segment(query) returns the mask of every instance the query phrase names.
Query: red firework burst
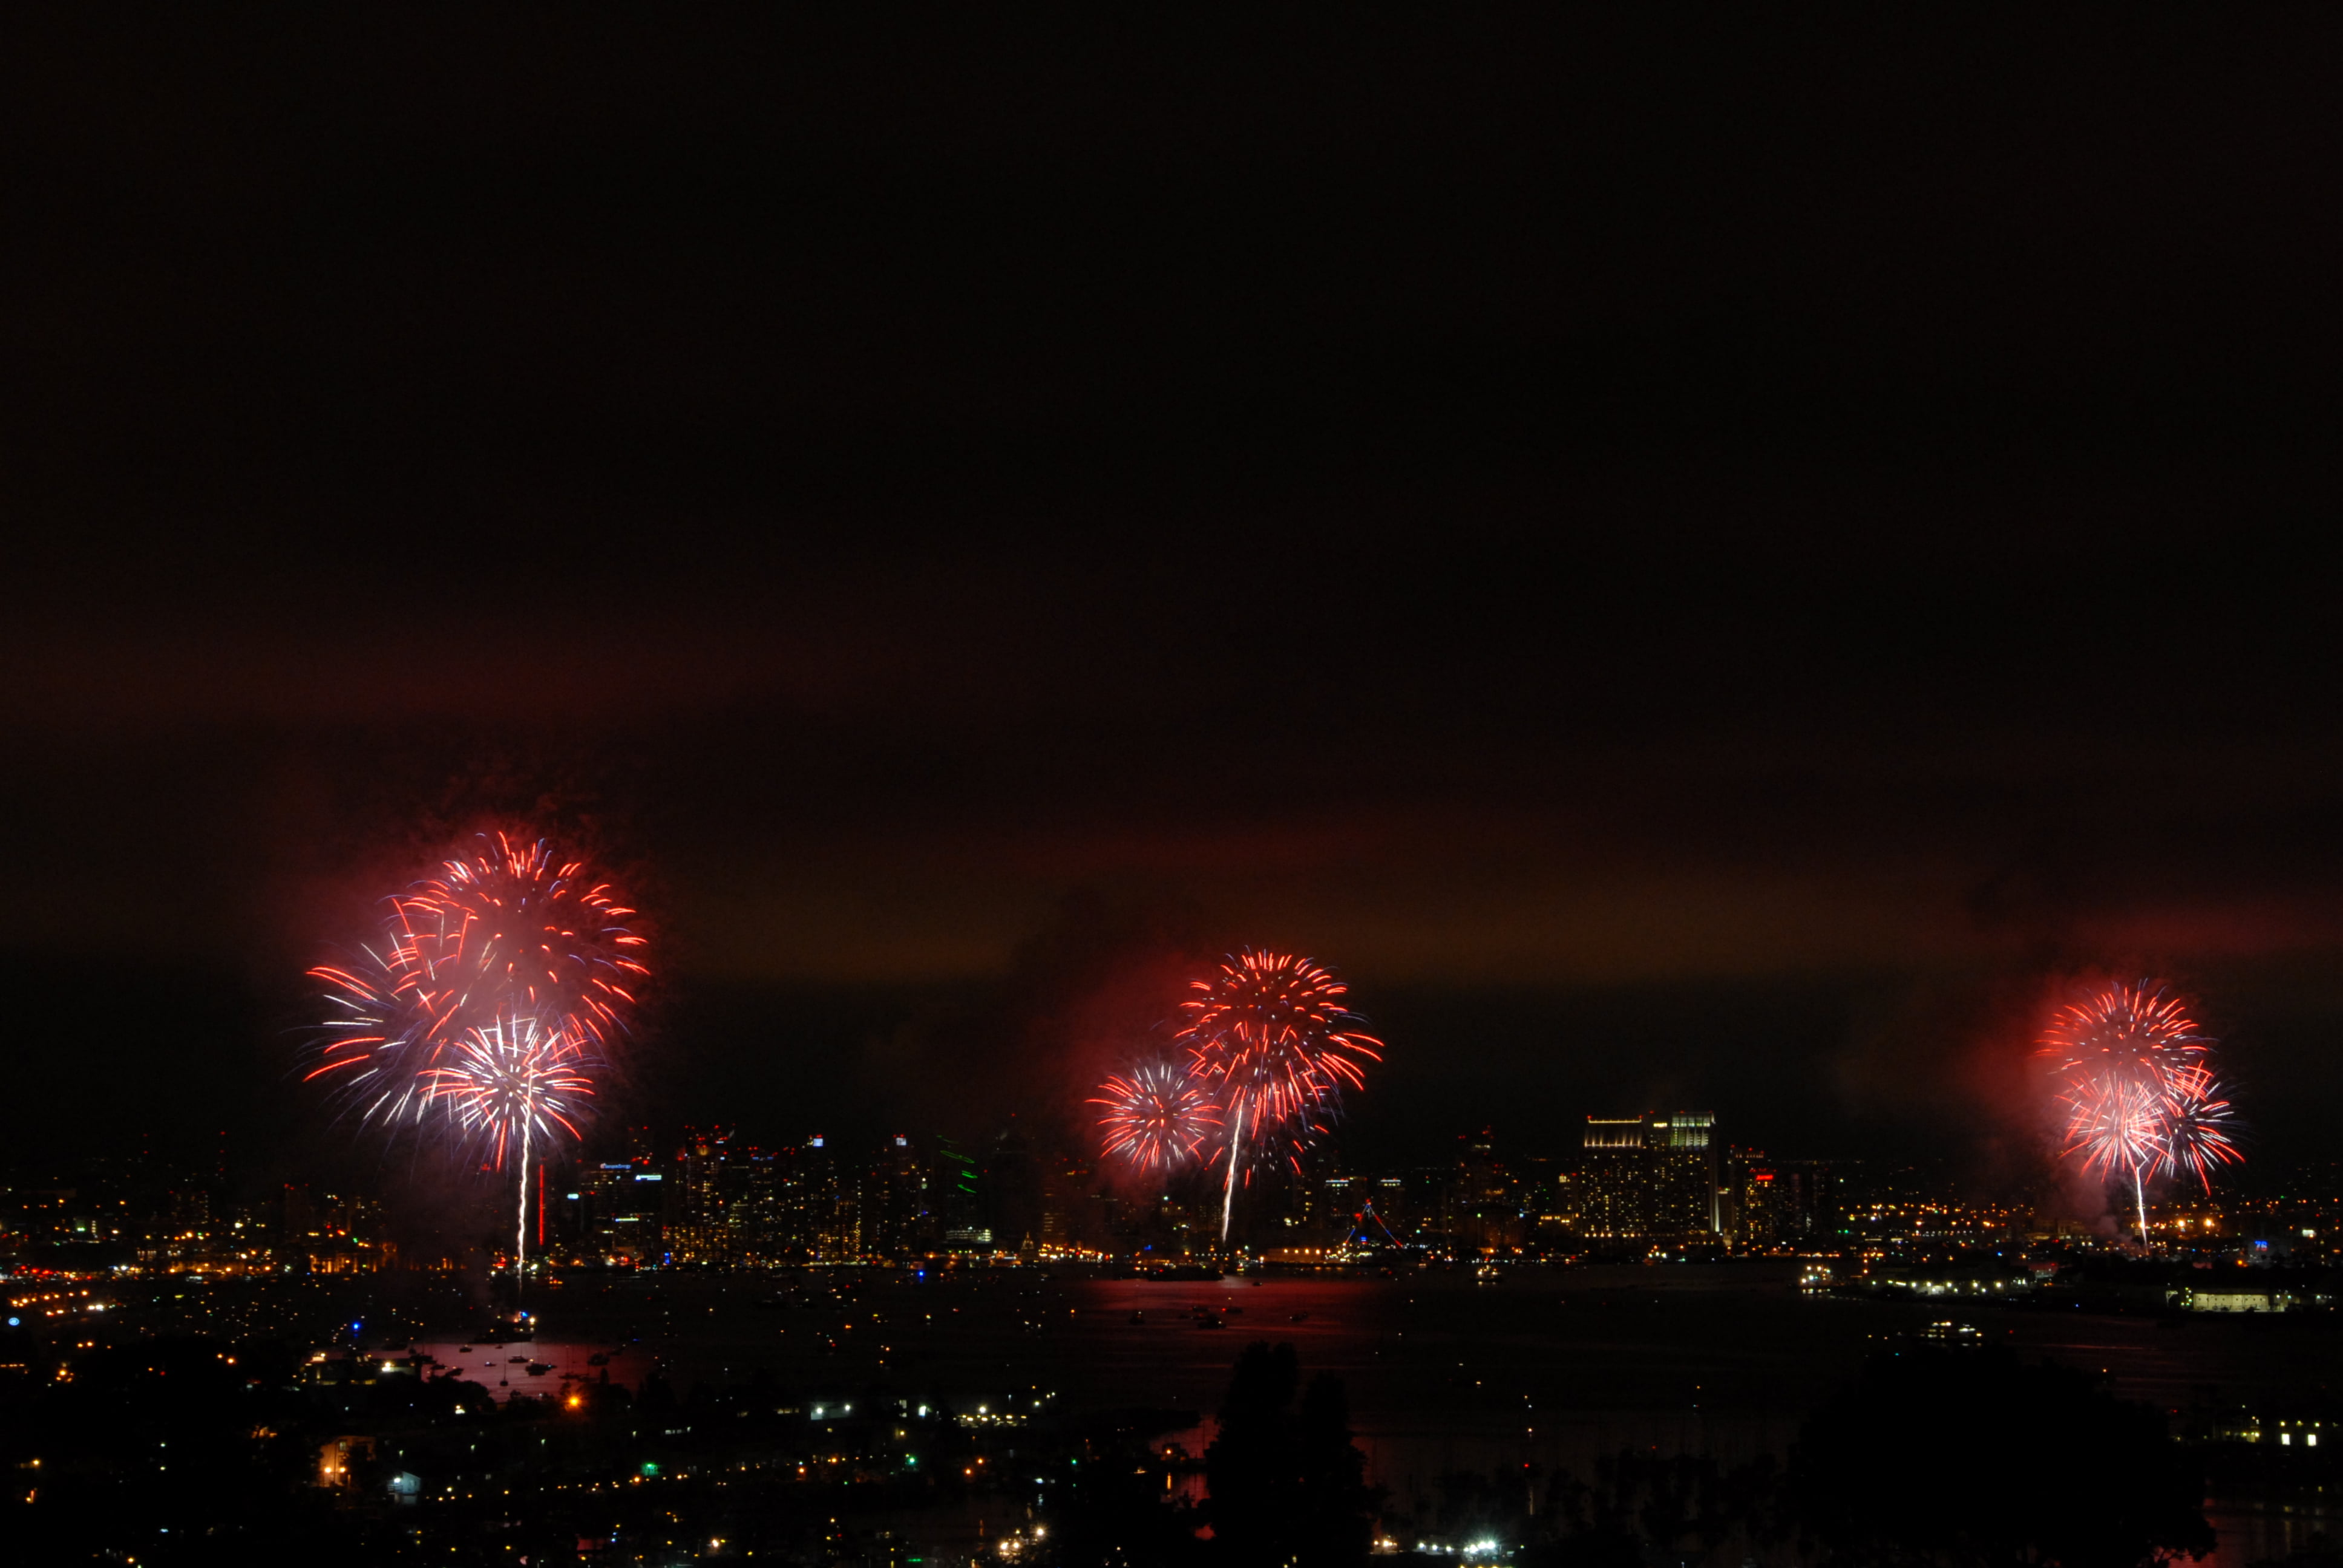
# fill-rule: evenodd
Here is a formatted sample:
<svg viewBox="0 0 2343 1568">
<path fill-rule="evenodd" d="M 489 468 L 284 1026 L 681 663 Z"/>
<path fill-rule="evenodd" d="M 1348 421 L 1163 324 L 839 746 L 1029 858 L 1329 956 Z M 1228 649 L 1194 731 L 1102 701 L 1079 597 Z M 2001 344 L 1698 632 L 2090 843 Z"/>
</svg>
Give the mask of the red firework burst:
<svg viewBox="0 0 2343 1568">
<path fill-rule="evenodd" d="M 2182 998 L 2167 994 L 2162 983 L 2144 980 L 2138 984 L 2111 983 L 2056 1012 L 2040 1042 L 2040 1053 L 2056 1060 L 2055 1072 L 2159 1085 L 2170 1073 L 2197 1064 L 2211 1042 L 2198 1033 Z"/>
<path fill-rule="evenodd" d="M 594 1091 L 589 1062 L 574 1039 L 543 1029 L 535 1019 L 513 1018 L 473 1029 L 447 1055 L 445 1064 L 424 1070 L 426 1098 L 447 1111 L 459 1132 L 477 1143 L 485 1161 L 502 1170 L 509 1152 L 517 1152 L 525 1166 L 533 1145 L 578 1134 L 578 1121 Z"/>
<path fill-rule="evenodd" d="M 2230 1107 L 2205 1060 L 2214 1042 L 2200 1033 L 2183 1000 L 2155 981 L 2112 983 L 2058 1010 L 2041 1039 L 2039 1054 L 2050 1060 L 2066 1116 L 2065 1156 L 2079 1158 L 2085 1170 L 2101 1177 L 2127 1179 L 2134 1188 L 2143 1244 L 2147 1234 L 2143 1185 L 2148 1173 L 2189 1171 L 2208 1186 L 2211 1168 L 2241 1158 L 2228 1135 Z"/>
<path fill-rule="evenodd" d="M 1105 1154 L 1123 1161 L 1141 1172 L 1152 1175 L 1167 1172 L 1194 1161 L 1222 1121 L 1209 1086 L 1191 1067 L 1172 1062 L 1153 1062 L 1134 1070 L 1127 1076 L 1110 1076 L 1089 1103 L 1107 1108 L 1100 1119 Z"/>
<path fill-rule="evenodd" d="M 1223 1237 L 1226 1241 L 1236 1174 L 1254 1151 L 1280 1135 L 1296 1151 L 1337 1107 L 1342 1087 L 1363 1088 L 1363 1061 L 1380 1061 L 1383 1041 L 1358 1028 L 1364 1021 L 1343 1004 L 1348 987 L 1309 958 L 1249 948 L 1223 961 L 1216 978 L 1192 982 L 1198 995 L 1182 1004 L 1189 1017 L 1178 1039 L 1189 1048 L 1197 1074 L 1212 1085 L 1228 1122 L 1228 1172 L 1223 1208 Z"/>
<path fill-rule="evenodd" d="M 2240 1161 L 2243 1156 L 2230 1137 L 2232 1112 L 2225 1090 L 2209 1070 L 2200 1066 L 2177 1075 L 2167 1110 L 2158 1161 L 2165 1175 L 2177 1175 L 2185 1171 L 2194 1175 L 2209 1194 L 2211 1171 L 2217 1165 Z"/>
<path fill-rule="evenodd" d="M 473 853 L 446 861 L 442 872 L 392 902 L 402 968 L 412 978 L 420 1005 L 446 1019 L 471 1010 L 490 1015 L 523 1010 L 574 1039 L 606 1050 L 636 1001 L 635 990 L 649 972 L 639 956 L 648 943 L 625 923 L 634 913 L 608 883 L 588 877 L 585 862 L 559 858 L 544 839 L 521 842 L 502 833 L 480 836 Z"/>
<path fill-rule="evenodd" d="M 624 1032 L 647 970 L 641 957 L 648 942 L 627 923 L 635 913 L 608 882 L 590 876 L 584 862 L 559 855 L 545 841 L 500 833 L 478 835 L 469 852 L 444 861 L 440 873 L 386 900 L 381 936 L 342 962 L 309 971 L 328 984 L 331 1008 L 313 1078 L 333 1076 L 367 1118 L 387 1121 L 419 1118 L 432 1101 L 424 1074 L 446 1063 L 471 1031 L 522 1016 L 604 1060 Z"/>
<path fill-rule="evenodd" d="M 589 1060 L 579 1041 L 529 1017 L 509 1017 L 468 1030 L 437 1064 L 419 1073 L 425 1103 L 444 1109 L 458 1136 L 478 1145 L 498 1169 L 504 1169 L 508 1151 L 516 1155 L 518 1172 L 515 1264 L 517 1278 L 526 1265 L 529 1169 L 534 1145 L 553 1143 L 558 1136 L 578 1137 L 578 1121 L 594 1090 Z"/>
</svg>

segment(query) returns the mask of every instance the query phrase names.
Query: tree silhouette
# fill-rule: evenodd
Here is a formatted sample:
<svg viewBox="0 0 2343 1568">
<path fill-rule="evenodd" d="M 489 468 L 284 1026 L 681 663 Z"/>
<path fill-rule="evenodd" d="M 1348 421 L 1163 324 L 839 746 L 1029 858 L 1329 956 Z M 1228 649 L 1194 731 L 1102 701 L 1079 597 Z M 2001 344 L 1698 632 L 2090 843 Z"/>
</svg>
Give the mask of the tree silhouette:
<svg viewBox="0 0 2343 1568">
<path fill-rule="evenodd" d="M 1215 1438 L 1205 1455 L 1208 1493 L 1202 1514 L 1213 1532 L 1213 1555 L 1236 1568 L 1269 1568 L 1288 1563 L 1323 1568 L 1363 1562 L 1367 1553 L 1378 1493 L 1363 1481 L 1364 1458 L 1353 1442 L 1346 1396 L 1339 1379 L 1324 1374 L 1313 1381 L 1295 1410 L 1300 1365 L 1291 1344 L 1247 1346 L 1235 1366 Z"/>
<path fill-rule="evenodd" d="M 1381 1494 L 1364 1483 L 1364 1456 L 1353 1443 L 1346 1392 L 1340 1379 L 1322 1372 L 1311 1382 L 1302 1399 L 1297 1425 L 1301 1490 L 1296 1561 L 1304 1568 L 1328 1568 L 1363 1561 L 1372 1544 L 1373 1516 Z"/>
<path fill-rule="evenodd" d="M 1639 1568 L 1647 1562 L 1769 1563 L 1789 1531 L 1781 1515 L 1779 1471 L 1769 1454 L 1726 1471 L 1709 1454 L 1665 1455 L 1630 1450 L 1598 1458 L 1591 1483 L 1564 1472 L 1553 1478 L 1543 1518 L 1516 1525 L 1528 1538 L 1524 1563 L 1537 1568 Z M 1488 1495 L 1503 1500 L 1505 1492 L 1492 1487 Z M 1511 1533 L 1501 1520 L 1493 1533 Z"/>
<path fill-rule="evenodd" d="M 2052 1365 L 2024 1365 L 1999 1350 L 1943 1351 L 1916 1347 L 1875 1356 L 1853 1384 L 1819 1408 L 1803 1429 L 1791 1469 L 1795 1503 L 1811 1529 L 1844 1561 L 1860 1564 L 1927 1562 L 1940 1568 L 2005 1568 L 2056 1563 L 2062 1568 L 2127 1568 L 2182 1553 L 2201 1557 L 2215 1541 L 2201 1512 L 2202 1483 L 2185 1450 L 2168 1439 L 2157 1412 L 2117 1400 L 2082 1372 Z"/>
<path fill-rule="evenodd" d="M 1162 1484 L 1151 1439 L 1196 1424 L 1194 1412 L 1146 1409 L 1101 1412 L 1087 1419 L 1080 1430 L 1083 1457 L 1067 1474 L 1051 1527 L 1050 1561 L 1068 1568 L 1177 1568 L 1200 1562 L 1208 1550 L 1194 1535 L 1198 1521 L 1187 1505 L 1172 1503 Z"/>
</svg>

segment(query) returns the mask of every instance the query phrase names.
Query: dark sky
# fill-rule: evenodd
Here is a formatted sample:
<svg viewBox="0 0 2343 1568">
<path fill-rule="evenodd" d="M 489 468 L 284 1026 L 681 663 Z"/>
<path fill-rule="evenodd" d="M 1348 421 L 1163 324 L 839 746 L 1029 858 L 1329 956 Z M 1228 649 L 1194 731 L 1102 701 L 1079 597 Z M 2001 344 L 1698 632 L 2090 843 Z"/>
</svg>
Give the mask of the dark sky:
<svg viewBox="0 0 2343 1568">
<path fill-rule="evenodd" d="M 982 1067 L 1091 897 L 1141 930 L 1298 944 L 1342 963 L 1395 1041 L 1390 1095 L 1360 1125 L 1394 1148 L 1494 1116 L 1561 1144 L 1566 1118 L 1672 1096 L 1719 1105 L 1761 1141 L 1842 1145 L 1984 1122 L 2039 987 L 2080 967 L 2155 965 L 2197 989 L 2229 1037 L 2270 1150 L 2307 1157 L 2343 1101 L 2343 664 L 2338 664 L 2338 415 L 2343 412 L 2343 29 L 2309 15 L 1840 27 L 1680 12 L 1538 32 L 1492 19 L 1163 33 L 1063 16 L 933 27 L 450 20 L 367 28 L 309 15 L 8 25 L 0 41 L 0 948 L 23 995 L 5 1049 L 53 1063 L 5 1113 L 23 1138 L 130 1099 L 132 1120 L 284 1099 L 279 1062 L 303 965 L 399 867 L 482 811 L 535 809 L 629 871 L 658 917 L 668 976 L 662 1110 L 911 1117 Z"/>
</svg>

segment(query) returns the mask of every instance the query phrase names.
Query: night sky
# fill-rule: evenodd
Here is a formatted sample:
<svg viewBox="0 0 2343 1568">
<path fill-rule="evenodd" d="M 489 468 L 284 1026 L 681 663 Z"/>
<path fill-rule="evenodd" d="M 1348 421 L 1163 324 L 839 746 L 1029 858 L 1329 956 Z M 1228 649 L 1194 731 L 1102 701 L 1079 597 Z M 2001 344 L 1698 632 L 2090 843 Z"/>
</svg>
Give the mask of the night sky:
<svg viewBox="0 0 2343 1568">
<path fill-rule="evenodd" d="M 1358 1158 L 1422 1158 L 1485 1121 L 1526 1151 L 1566 1151 L 1584 1113 L 1714 1107 L 1734 1139 L 1785 1153 L 1925 1153 L 1989 1178 L 2029 1159 L 2020 1052 L 2046 987 L 2097 967 L 2175 975 L 2226 1037 L 2264 1164 L 2325 1159 L 2343 1080 L 2343 678 L 2338 416 L 2343 413 L 2343 26 L 2215 15 L 1978 31 L 1671 13 L 1542 33 L 1477 18 L 1174 34 L 1058 15 L 952 27 L 443 21 L 377 32 L 317 15 L 8 25 L 0 39 L 0 845 L 5 1136 L 21 1150 L 220 1129 L 263 1163 L 322 1140 L 287 1069 L 313 1002 L 300 971 L 443 841 L 493 813 L 544 819 L 623 870 L 656 921 L 664 986 L 628 1116 L 736 1119 L 762 1136 L 1049 1115 L 1144 1017 L 1179 958 L 1253 939 L 1339 963 L 1393 1049 L 1352 1130 Z"/>
</svg>

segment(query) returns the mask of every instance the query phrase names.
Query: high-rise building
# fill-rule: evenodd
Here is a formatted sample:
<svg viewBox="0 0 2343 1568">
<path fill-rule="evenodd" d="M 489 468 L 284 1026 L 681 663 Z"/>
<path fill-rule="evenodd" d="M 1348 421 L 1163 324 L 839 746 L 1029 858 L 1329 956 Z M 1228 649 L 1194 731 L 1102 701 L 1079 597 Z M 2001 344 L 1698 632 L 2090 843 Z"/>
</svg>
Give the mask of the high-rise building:
<svg viewBox="0 0 2343 1568">
<path fill-rule="evenodd" d="M 1512 1176 L 1496 1153 L 1492 1129 L 1463 1136 L 1454 1179 L 1447 1194 L 1445 1229 L 1451 1241 L 1460 1251 L 1491 1255 L 1518 1250 L 1524 1238 L 1522 1202 Z"/>
<path fill-rule="evenodd" d="M 1777 1241 L 1797 1244 L 1818 1245 L 1835 1241 L 1845 1226 L 1839 1161 L 1798 1160 L 1772 1161 L 1774 1221 Z"/>
<path fill-rule="evenodd" d="M 1658 1188 L 1654 1207 L 1654 1230 L 1667 1235 L 1714 1234 L 1719 1231 L 1717 1150 L 1713 1146 L 1715 1114 L 1679 1112 L 1670 1116 L 1650 1118 L 1652 1136 L 1659 1156 Z"/>
<path fill-rule="evenodd" d="M 1321 1176 L 1307 1186 L 1302 1220 L 1312 1241 L 1336 1244 L 1352 1233 L 1353 1217 L 1359 1211 L 1367 1179 L 1339 1173 Z"/>
<path fill-rule="evenodd" d="M 1579 1174 L 1547 1157 L 1534 1157 L 1523 1162 L 1517 1176 L 1526 1237 L 1544 1247 L 1564 1244 L 1579 1231 Z"/>
<path fill-rule="evenodd" d="M 1030 1140 L 1013 1115 L 993 1141 L 985 1162 L 990 1227 L 998 1248 L 1017 1249 L 1038 1244 L 1041 1225 L 1041 1171 Z"/>
<path fill-rule="evenodd" d="M 1625 1237 L 1648 1235 L 1653 1228 L 1652 1201 L 1656 1162 L 1646 1146 L 1647 1117 L 1605 1118 L 1588 1116 L 1584 1132 L 1580 1175 L 1580 1230 L 1592 1237 Z"/>
<path fill-rule="evenodd" d="M 620 1212 L 636 1167 L 630 1162 L 604 1162 L 582 1167 L 576 1177 L 578 1198 L 575 1210 L 576 1236 L 580 1246 L 590 1252 L 608 1257 L 617 1251 L 617 1216 Z"/>
<path fill-rule="evenodd" d="M 1395 1186 L 1389 1179 L 1378 1179 L 1375 1199 L 1378 1211 L 1403 1240 L 1436 1248 L 1452 1241 L 1448 1231 L 1447 1197 L 1453 1181 L 1453 1170 L 1439 1165 L 1411 1168 L 1397 1178 Z"/>
<path fill-rule="evenodd" d="M 726 1171 L 725 1226 L 729 1233 L 728 1255 L 737 1261 L 760 1266 L 798 1260 L 788 1223 L 793 1164 L 789 1152 L 751 1149 L 738 1151 Z"/>
<path fill-rule="evenodd" d="M 668 1208 L 666 1172 L 653 1168 L 648 1160 L 630 1163 L 623 1185 L 615 1195 L 610 1221 L 608 1257 L 637 1262 L 657 1262 L 668 1252 L 664 1233 Z"/>
<path fill-rule="evenodd" d="M 1775 1245 L 1780 1234 L 1776 1166 L 1759 1151 L 1729 1148 L 1722 1162 L 1719 1199 L 1720 1230 L 1735 1251 L 1765 1251 Z"/>
<path fill-rule="evenodd" d="M 875 1255 L 900 1258 L 931 1251 L 935 1241 L 929 1174 L 907 1134 L 894 1134 L 884 1142 L 877 1157 L 862 1173 L 860 1205 L 863 1249 Z"/>
<path fill-rule="evenodd" d="M 828 1262 L 854 1261 L 864 1255 L 861 1187 L 858 1172 L 851 1171 L 826 1134 L 810 1134 L 800 1152 L 799 1167 L 808 1244 L 814 1259 Z"/>
<path fill-rule="evenodd" d="M 1682 1236 L 1716 1232 L 1720 1228 L 1714 1113 L 1680 1112 L 1623 1118 L 1589 1117 L 1584 1131 L 1578 1199 L 1580 1232 L 1595 1237 Z"/>
<path fill-rule="evenodd" d="M 668 1233 L 669 1250 L 678 1262 L 719 1263 L 727 1261 L 732 1238 L 727 1224 L 728 1171 L 730 1161 L 730 1134 L 728 1129 L 714 1127 L 707 1129 L 686 1129 L 683 1143 L 674 1161 L 675 1189 L 669 1196 L 672 1212 Z"/>
<path fill-rule="evenodd" d="M 995 1238 L 988 1217 L 980 1170 L 975 1158 L 949 1139 L 938 1136 L 931 1169 L 931 1183 L 945 1251 L 969 1253 L 990 1251 Z"/>
<path fill-rule="evenodd" d="M 1086 1158 L 1059 1152 L 1043 1161 L 1040 1184 L 1041 1211 L 1040 1245 L 1047 1251 L 1103 1247 L 1108 1241 L 1107 1206 L 1100 1191 L 1097 1170 Z"/>
</svg>

